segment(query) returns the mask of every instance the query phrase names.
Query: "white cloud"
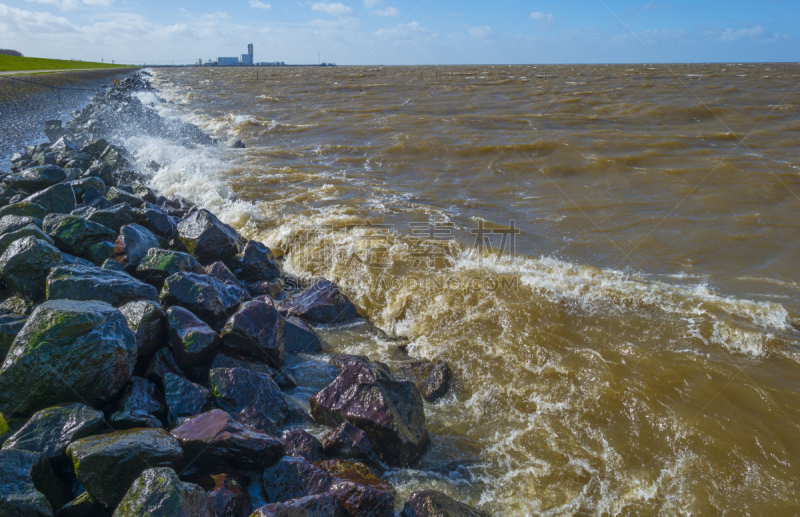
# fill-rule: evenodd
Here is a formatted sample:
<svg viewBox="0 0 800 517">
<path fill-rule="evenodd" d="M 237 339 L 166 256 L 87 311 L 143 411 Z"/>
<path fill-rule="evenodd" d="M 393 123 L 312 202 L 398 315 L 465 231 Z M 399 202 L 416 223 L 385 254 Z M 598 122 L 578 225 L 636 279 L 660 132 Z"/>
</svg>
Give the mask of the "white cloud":
<svg viewBox="0 0 800 517">
<path fill-rule="evenodd" d="M 373 36 L 380 38 L 391 36 L 396 39 L 410 39 L 416 36 L 424 36 L 436 38 L 439 34 L 421 26 L 418 22 L 414 21 L 407 24 L 400 23 L 396 27 L 379 29 L 378 31 L 373 32 Z"/>
<path fill-rule="evenodd" d="M 475 38 L 483 39 L 490 38 L 494 33 L 491 26 L 487 26 L 475 27 L 471 27 L 468 32 Z"/>
<path fill-rule="evenodd" d="M 722 32 L 721 39 L 724 41 L 735 41 L 741 39 L 758 37 L 764 34 L 764 29 L 760 26 L 749 28 L 745 28 L 735 31 L 729 28 Z"/>
<path fill-rule="evenodd" d="M 83 3 L 87 5 L 95 6 L 108 7 L 113 3 L 113 0 L 83 0 Z"/>
<path fill-rule="evenodd" d="M 345 5 L 340 2 L 332 3 L 319 2 L 312 5 L 312 10 L 321 11 L 339 18 L 349 18 L 358 17 L 358 14 L 353 11 L 353 9 Z"/>
<path fill-rule="evenodd" d="M 554 16 L 551 14 L 540 12 L 532 12 L 530 15 L 531 19 L 535 20 L 536 21 L 547 21 L 549 22 L 554 20 Z"/>
<path fill-rule="evenodd" d="M 0 33 L 7 34 L 25 34 L 72 33 L 82 31 L 79 27 L 73 24 L 63 17 L 58 17 L 46 12 L 33 12 L 7 6 L 7 5 L 0 3 Z"/>
<path fill-rule="evenodd" d="M 371 12 L 370 11 L 370 15 L 380 16 L 385 17 L 400 17 L 400 11 L 393 7 L 387 7 L 383 9 Z"/>
<path fill-rule="evenodd" d="M 73 9 L 79 7 L 81 1 L 77 0 L 25 0 L 29 2 L 51 5 L 56 6 L 63 10 Z"/>
<path fill-rule="evenodd" d="M 271 9 L 271 5 L 270 4 L 266 4 L 258 0 L 249 0 L 249 4 L 252 8 L 261 9 L 268 10 L 266 9 Z"/>
<path fill-rule="evenodd" d="M 382 0 L 363 0 L 363 4 L 365 8 L 370 9 L 374 8 L 382 3 Z"/>
</svg>

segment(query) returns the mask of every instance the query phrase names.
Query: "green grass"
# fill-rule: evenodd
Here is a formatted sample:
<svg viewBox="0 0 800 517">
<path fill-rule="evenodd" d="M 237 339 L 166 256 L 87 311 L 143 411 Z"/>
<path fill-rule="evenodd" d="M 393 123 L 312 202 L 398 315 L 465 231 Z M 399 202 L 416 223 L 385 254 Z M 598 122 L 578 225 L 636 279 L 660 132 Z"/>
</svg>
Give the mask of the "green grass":
<svg viewBox="0 0 800 517">
<path fill-rule="evenodd" d="M 58 70 L 81 69 L 122 68 L 128 67 L 130 65 L 116 65 L 92 62 L 23 57 L 0 55 L 0 71 L 17 71 L 40 70 Z"/>
</svg>

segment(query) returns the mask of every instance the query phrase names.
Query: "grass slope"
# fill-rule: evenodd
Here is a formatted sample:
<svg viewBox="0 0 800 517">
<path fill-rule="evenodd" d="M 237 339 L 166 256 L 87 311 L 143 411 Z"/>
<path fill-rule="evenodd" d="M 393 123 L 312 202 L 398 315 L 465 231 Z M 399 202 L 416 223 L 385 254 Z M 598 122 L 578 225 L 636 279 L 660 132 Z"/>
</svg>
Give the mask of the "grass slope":
<svg viewBox="0 0 800 517">
<path fill-rule="evenodd" d="M 129 65 L 116 65 L 92 62 L 63 60 L 0 55 L 0 71 L 52 70 L 86 69 L 119 68 L 124 68 Z"/>
</svg>

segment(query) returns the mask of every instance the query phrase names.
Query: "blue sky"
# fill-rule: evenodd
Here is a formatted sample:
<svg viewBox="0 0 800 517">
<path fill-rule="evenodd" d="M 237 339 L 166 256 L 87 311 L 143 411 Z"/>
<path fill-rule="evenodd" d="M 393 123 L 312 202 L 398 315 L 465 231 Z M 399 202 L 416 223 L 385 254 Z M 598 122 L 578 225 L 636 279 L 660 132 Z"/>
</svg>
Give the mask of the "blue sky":
<svg viewBox="0 0 800 517">
<path fill-rule="evenodd" d="M 479 2 L 448 0 L 356 0 L 324 1 L 240 0 L 229 2 L 201 0 L 0 0 L 0 48 L 12 48 L 31 56 L 138 63 L 187 63 L 244 53 L 248 42 L 255 45 L 255 61 L 283 61 L 287 63 L 313 63 L 319 59 L 344 65 L 374 64 L 587 63 L 797 61 L 800 48 L 800 0 L 671 1 L 579 0 L 558 2 L 518 0 Z"/>
</svg>

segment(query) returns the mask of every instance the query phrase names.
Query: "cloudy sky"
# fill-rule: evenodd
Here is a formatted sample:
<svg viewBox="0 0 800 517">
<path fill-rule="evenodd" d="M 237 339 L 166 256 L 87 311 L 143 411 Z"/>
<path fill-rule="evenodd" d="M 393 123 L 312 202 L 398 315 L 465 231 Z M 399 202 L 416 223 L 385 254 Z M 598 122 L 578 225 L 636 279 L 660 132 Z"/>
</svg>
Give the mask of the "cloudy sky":
<svg viewBox="0 0 800 517">
<path fill-rule="evenodd" d="M 593 0 L 557 1 L 499 0 L 477 2 L 460 0 L 352 0 L 330 1 L 236 0 L 227 2 L 203 0 L 0 0 L 0 48 L 13 48 L 28 56 L 136 63 L 187 63 L 244 53 L 248 42 L 255 45 L 255 61 L 283 61 L 287 63 L 315 63 L 318 59 L 343 65 L 394 64 L 693 62 L 797 61 L 800 54 L 800 0 L 659 1 Z"/>
</svg>

